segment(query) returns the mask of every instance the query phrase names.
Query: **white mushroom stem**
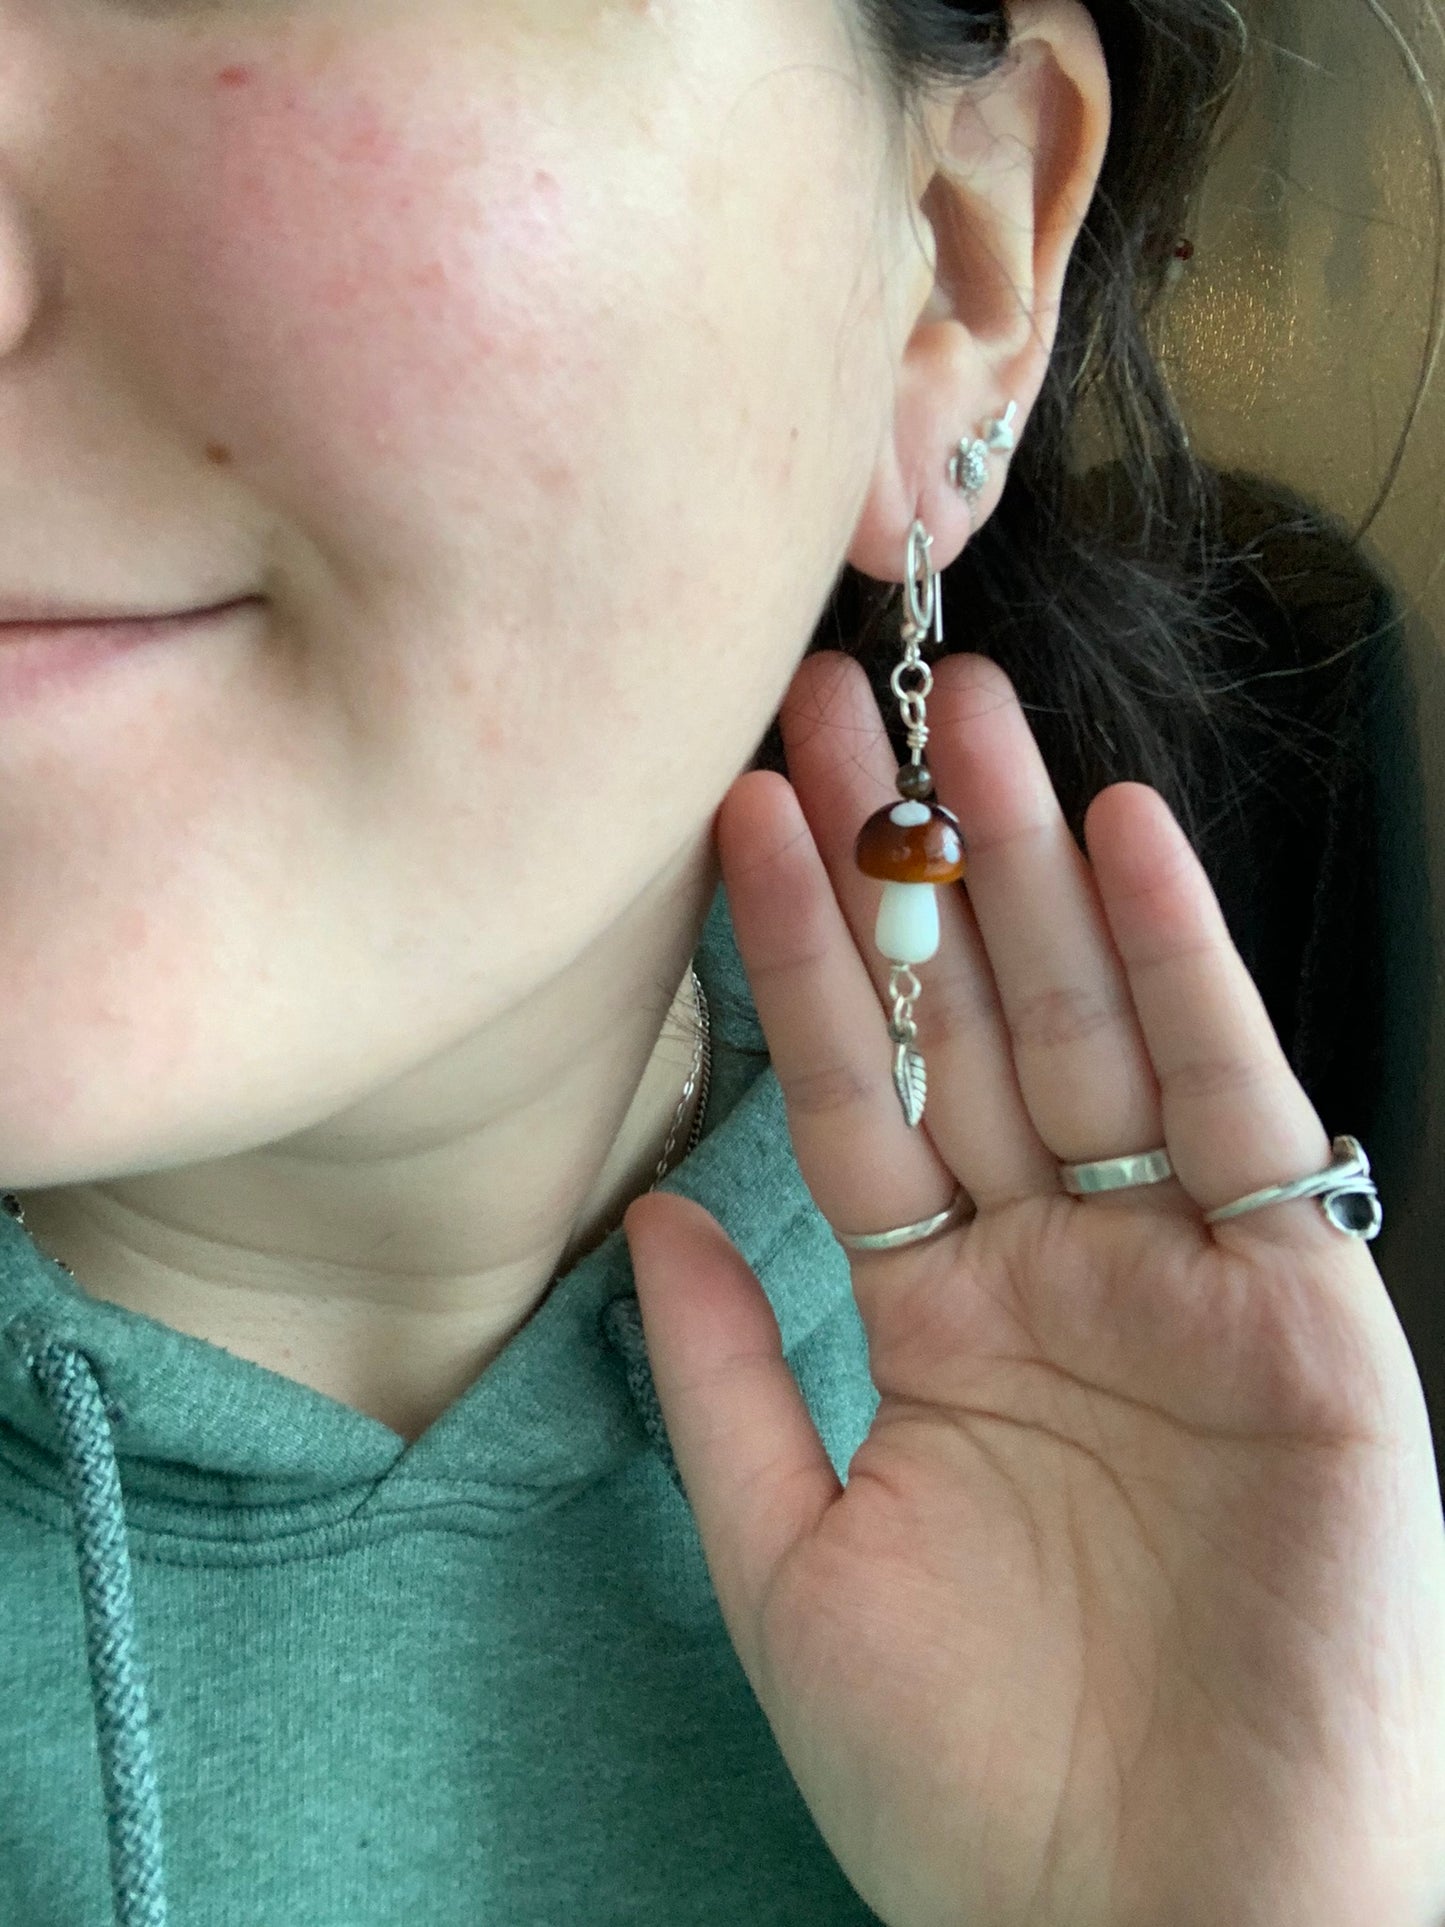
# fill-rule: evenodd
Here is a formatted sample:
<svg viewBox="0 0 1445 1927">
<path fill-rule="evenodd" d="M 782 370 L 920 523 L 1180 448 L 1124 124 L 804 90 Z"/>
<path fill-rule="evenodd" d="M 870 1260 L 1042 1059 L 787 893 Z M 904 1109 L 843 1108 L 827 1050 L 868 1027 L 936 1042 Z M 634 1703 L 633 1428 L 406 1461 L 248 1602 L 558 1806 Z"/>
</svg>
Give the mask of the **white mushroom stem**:
<svg viewBox="0 0 1445 1927">
<path fill-rule="evenodd" d="M 876 922 L 875 941 L 882 955 L 893 963 L 915 964 L 927 961 L 936 955 L 940 946 L 941 934 L 936 885 L 885 882 Z"/>
</svg>

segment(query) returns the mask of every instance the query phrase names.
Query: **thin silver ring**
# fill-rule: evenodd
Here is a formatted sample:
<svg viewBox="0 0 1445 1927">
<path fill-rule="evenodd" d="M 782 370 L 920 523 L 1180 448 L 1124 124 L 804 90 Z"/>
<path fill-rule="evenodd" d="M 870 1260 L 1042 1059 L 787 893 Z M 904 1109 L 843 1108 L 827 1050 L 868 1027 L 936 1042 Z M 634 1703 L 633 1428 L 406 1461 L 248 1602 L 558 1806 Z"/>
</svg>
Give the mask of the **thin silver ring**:
<svg viewBox="0 0 1445 1927">
<path fill-rule="evenodd" d="M 1370 1176 L 1370 1161 L 1359 1141 L 1350 1135 L 1343 1135 L 1332 1140 L 1332 1163 L 1326 1170 L 1286 1184 L 1267 1187 L 1204 1214 L 1206 1223 L 1216 1223 L 1273 1204 L 1319 1195 L 1326 1216 L 1332 1226 L 1353 1236 L 1373 1240 L 1382 1228 L 1383 1214 L 1378 1201 L 1378 1191 Z M 1365 1198 L 1372 1204 L 1365 1226 L 1352 1226 L 1345 1216 L 1344 1199 Z"/>
<path fill-rule="evenodd" d="M 922 1243 L 976 1216 L 976 1206 L 968 1193 L 961 1186 L 950 1205 L 942 1212 L 914 1224 L 872 1234 L 845 1235 L 834 1229 L 834 1236 L 845 1248 L 859 1250 L 889 1250 Z"/>
</svg>

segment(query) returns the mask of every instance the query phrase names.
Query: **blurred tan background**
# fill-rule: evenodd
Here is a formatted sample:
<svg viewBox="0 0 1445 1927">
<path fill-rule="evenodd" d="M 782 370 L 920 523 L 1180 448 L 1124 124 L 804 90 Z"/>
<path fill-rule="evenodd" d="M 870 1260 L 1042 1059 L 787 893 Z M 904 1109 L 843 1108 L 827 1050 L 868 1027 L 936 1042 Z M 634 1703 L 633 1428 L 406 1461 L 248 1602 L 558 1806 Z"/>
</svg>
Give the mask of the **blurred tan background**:
<svg viewBox="0 0 1445 1927">
<path fill-rule="evenodd" d="M 1432 304 L 1442 300 L 1435 121 L 1409 70 L 1413 56 L 1439 101 L 1445 93 L 1445 0 L 1240 0 L 1256 36 L 1249 79 L 1226 124 L 1225 144 L 1190 236 L 1198 251 L 1175 287 L 1166 321 L 1166 359 L 1202 453 L 1216 463 L 1275 476 L 1359 528 L 1378 499 L 1430 355 Z M 1363 539 L 1368 554 L 1397 590 L 1405 609 L 1423 769 L 1428 855 L 1401 844 L 1400 900 L 1418 910 L 1419 931 L 1405 936 L 1406 914 L 1391 924 L 1427 955 L 1428 1009 L 1390 1011 L 1403 1102 L 1409 1065 L 1429 1067 L 1399 1132 L 1405 1149 L 1383 1190 L 1387 1225 L 1374 1250 L 1414 1349 L 1441 1440 L 1445 1438 L 1445 559 L 1445 368 L 1443 364 L 1430 384 L 1388 498 Z"/>
</svg>

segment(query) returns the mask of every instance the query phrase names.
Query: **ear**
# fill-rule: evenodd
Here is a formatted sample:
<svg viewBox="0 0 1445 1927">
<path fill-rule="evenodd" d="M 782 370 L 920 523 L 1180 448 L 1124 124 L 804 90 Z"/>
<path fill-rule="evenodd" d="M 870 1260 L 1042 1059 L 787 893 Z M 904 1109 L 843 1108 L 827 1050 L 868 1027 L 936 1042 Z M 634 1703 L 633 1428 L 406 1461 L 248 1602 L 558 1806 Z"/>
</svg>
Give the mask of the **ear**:
<svg viewBox="0 0 1445 1927">
<path fill-rule="evenodd" d="M 992 456 L 989 485 L 973 505 L 949 479 L 948 462 L 958 443 L 1017 400 L 1016 435 L 1021 431 L 1042 387 L 1055 341 L 1065 273 L 1102 165 L 1110 124 L 1109 74 L 1092 18 L 1080 0 L 1017 0 L 1009 7 L 1013 46 L 995 75 L 929 98 L 921 117 L 930 154 L 915 162 L 903 216 L 908 225 L 894 314 L 904 332 L 893 412 L 847 560 L 878 581 L 903 581 L 909 528 L 920 517 L 934 540 L 929 559 L 936 570 L 948 566 L 997 503 L 1006 477 L 1006 457 Z"/>
</svg>

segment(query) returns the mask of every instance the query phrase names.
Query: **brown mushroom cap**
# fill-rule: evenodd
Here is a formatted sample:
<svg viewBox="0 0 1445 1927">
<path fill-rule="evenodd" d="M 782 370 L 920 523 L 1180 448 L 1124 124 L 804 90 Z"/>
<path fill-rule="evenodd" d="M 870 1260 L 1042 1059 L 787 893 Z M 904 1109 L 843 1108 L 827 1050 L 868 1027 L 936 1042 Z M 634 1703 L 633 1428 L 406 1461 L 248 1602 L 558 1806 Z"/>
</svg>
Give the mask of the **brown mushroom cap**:
<svg viewBox="0 0 1445 1927">
<path fill-rule="evenodd" d="M 957 816 L 936 802 L 916 803 L 899 800 L 870 816 L 858 835 L 854 857 L 861 872 L 870 877 L 887 882 L 944 884 L 958 881 L 966 872 L 965 848 Z M 921 822 L 906 821 L 921 809 L 928 810 L 928 820 Z M 900 814 L 906 818 L 901 824 L 896 819 Z"/>
</svg>

